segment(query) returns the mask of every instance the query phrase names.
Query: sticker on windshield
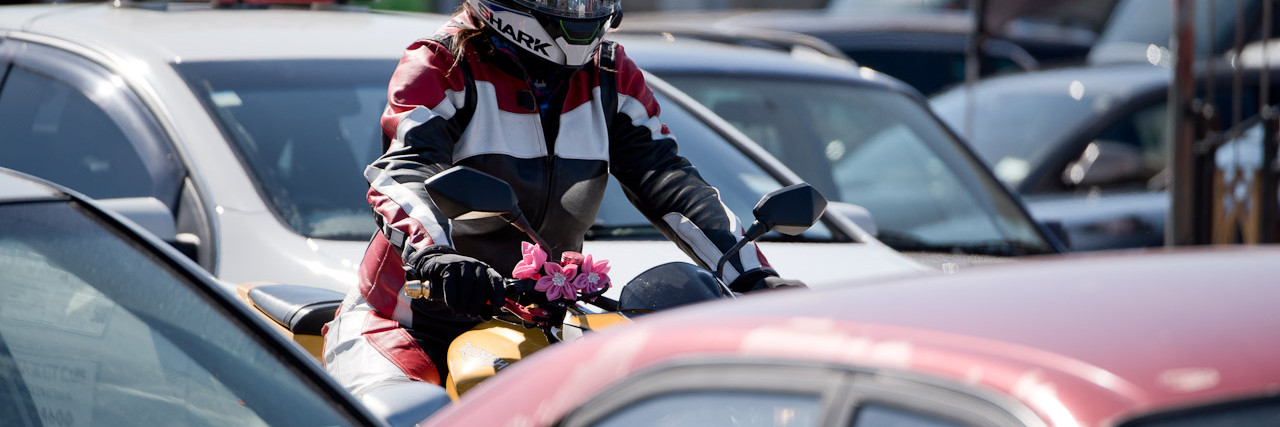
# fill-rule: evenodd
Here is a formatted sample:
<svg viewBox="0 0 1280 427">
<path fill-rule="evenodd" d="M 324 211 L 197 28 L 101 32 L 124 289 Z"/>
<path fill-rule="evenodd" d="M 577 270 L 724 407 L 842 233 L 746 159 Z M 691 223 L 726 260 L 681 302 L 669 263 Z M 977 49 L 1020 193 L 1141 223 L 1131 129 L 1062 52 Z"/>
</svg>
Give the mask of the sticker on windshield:
<svg viewBox="0 0 1280 427">
<path fill-rule="evenodd" d="M 234 91 L 220 91 L 211 93 L 211 100 L 217 107 L 222 108 L 238 107 L 244 104 L 241 99 Z"/>
</svg>

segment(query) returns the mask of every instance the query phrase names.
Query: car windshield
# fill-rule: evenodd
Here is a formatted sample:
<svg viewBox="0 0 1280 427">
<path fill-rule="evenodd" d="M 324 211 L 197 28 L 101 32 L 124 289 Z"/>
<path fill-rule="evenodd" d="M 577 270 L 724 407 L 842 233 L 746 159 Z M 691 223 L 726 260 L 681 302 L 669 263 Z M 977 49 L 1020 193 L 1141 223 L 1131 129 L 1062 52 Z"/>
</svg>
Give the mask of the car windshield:
<svg viewBox="0 0 1280 427">
<path fill-rule="evenodd" d="M 998 178 L 1012 188 L 1017 188 L 1037 164 L 1049 155 L 1054 146 L 1053 142 L 1097 116 L 1105 113 L 1112 103 L 1105 91 L 1085 91 L 1079 82 L 1063 83 L 1067 90 L 1041 90 L 1024 85 L 991 81 L 971 91 L 964 87 L 958 87 L 933 97 L 930 102 L 935 113 L 953 129 L 962 134 L 971 133 L 967 136 L 973 148 L 990 166 Z M 971 106 L 969 93 L 975 94 Z"/>
<path fill-rule="evenodd" d="M 362 170 L 381 153 L 381 131 L 378 120 L 386 103 L 386 86 L 397 60 L 274 60 L 270 61 L 184 62 L 176 66 L 216 119 L 258 185 L 259 191 L 283 221 L 300 234 L 322 239 L 365 240 L 375 229 L 365 197 L 367 186 Z M 695 117 L 662 97 L 663 119 L 681 142 L 681 154 L 692 160 L 706 180 L 719 188 L 724 202 L 746 222 L 758 198 L 782 185 Z M 612 181 L 589 239 L 663 238 L 633 207 Z M 820 223 L 800 238 L 822 241 L 836 238 Z"/>
<path fill-rule="evenodd" d="M 767 193 L 782 187 L 781 183 L 710 127 L 661 93 L 654 94 L 662 108 L 661 118 L 679 141 L 679 154 L 685 157 L 698 168 L 699 174 L 710 184 L 718 188 L 722 200 L 747 226 L 752 221 L 751 214 L 756 203 Z M 643 215 L 633 208 L 615 181 L 611 179 L 595 225 L 588 239 L 623 238 L 633 236 L 647 236 L 657 239 L 661 236 Z M 835 236 L 823 223 L 819 222 L 797 237 L 786 237 L 779 233 L 769 233 L 761 240 L 780 240 L 827 241 L 848 240 L 847 236 Z"/>
<path fill-rule="evenodd" d="M 881 87 L 814 81 L 783 80 L 773 77 L 676 74 L 662 76 L 744 132 L 830 199 L 860 205 L 870 211 L 878 229 L 878 238 L 896 249 L 1014 255 L 1048 252 L 1052 249 L 1020 207 L 944 127 L 915 98 Z"/>
<path fill-rule="evenodd" d="M 207 62 L 186 62 L 176 65 L 190 86 L 199 95 L 228 138 L 233 142 L 243 164 L 252 174 L 260 192 L 281 219 L 300 234 L 315 238 L 353 240 L 365 240 L 375 229 L 365 197 L 367 183 L 363 177 L 363 169 L 381 153 L 379 117 L 386 103 L 386 86 L 397 62 L 385 60 L 273 61 Z"/>
<path fill-rule="evenodd" d="M 310 383 L 294 363 L 304 363 L 304 359 L 283 357 L 281 348 L 264 345 L 270 331 L 250 328 L 221 300 L 164 257 L 75 203 L 59 202 L 0 204 L 0 390 L 0 424 L 11 426 L 168 425 L 351 425 L 361 422 L 342 413 L 344 406 L 316 375 Z"/>
</svg>

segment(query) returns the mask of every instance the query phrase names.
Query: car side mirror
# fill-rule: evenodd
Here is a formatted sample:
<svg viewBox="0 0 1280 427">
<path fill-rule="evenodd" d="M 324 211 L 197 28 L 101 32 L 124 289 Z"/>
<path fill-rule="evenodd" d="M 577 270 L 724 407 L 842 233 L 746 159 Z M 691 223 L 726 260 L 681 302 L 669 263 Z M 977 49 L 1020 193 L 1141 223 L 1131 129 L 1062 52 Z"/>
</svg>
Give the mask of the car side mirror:
<svg viewBox="0 0 1280 427">
<path fill-rule="evenodd" d="M 365 392 L 357 398 L 373 416 L 382 420 L 389 426 L 395 427 L 416 425 L 451 402 L 450 398 L 443 387 L 429 383 L 412 381 L 381 386 Z"/>
<path fill-rule="evenodd" d="M 1062 182 L 1070 187 L 1088 187 L 1121 183 L 1142 180 L 1145 176 L 1145 159 L 1140 149 L 1129 144 L 1099 140 L 1089 144 L 1079 158 L 1068 164 L 1062 175 Z"/>
<path fill-rule="evenodd" d="M 173 212 L 161 201 L 153 197 L 135 197 L 131 198 L 120 198 L 96 199 L 98 206 L 116 213 L 135 223 L 161 240 L 169 244 L 192 260 L 197 260 L 198 249 L 200 244 L 198 236 L 188 233 L 177 233 L 175 221 Z"/>
</svg>

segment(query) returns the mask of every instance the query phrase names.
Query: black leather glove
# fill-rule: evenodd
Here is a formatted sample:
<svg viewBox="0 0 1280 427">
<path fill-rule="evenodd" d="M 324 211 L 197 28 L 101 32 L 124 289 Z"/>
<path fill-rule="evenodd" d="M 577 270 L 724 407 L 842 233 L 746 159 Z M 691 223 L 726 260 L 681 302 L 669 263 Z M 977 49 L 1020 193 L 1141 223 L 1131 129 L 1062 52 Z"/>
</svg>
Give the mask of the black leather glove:
<svg viewBox="0 0 1280 427">
<path fill-rule="evenodd" d="M 807 285 L 798 280 L 794 280 L 784 279 L 778 276 L 777 273 L 770 269 L 757 269 L 746 272 L 737 278 L 729 286 L 734 292 L 745 293 L 786 289 L 808 289 Z"/>
<path fill-rule="evenodd" d="M 419 278 L 431 283 L 432 289 L 430 300 L 441 301 L 457 315 L 490 319 L 505 301 L 503 293 L 504 279 L 502 275 L 482 261 L 452 252 L 437 251 L 424 256 L 415 262 Z"/>
</svg>

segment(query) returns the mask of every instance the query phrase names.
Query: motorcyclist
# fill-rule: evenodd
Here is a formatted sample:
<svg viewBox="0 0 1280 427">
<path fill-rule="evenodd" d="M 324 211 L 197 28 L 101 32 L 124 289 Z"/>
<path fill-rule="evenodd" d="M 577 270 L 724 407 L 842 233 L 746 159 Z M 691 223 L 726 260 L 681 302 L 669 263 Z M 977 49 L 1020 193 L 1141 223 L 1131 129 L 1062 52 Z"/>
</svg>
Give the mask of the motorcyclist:
<svg viewBox="0 0 1280 427">
<path fill-rule="evenodd" d="M 449 222 L 432 203 L 422 182 L 453 165 L 468 165 L 509 182 L 526 217 L 550 245 L 551 260 L 566 251 L 579 251 L 600 205 L 609 173 L 614 176 L 632 201 L 663 233 L 703 266 L 712 266 L 742 236 L 743 227 L 689 162 L 677 154 L 676 140 L 659 119 L 659 107 L 639 70 L 619 45 L 601 38 L 621 20 L 620 0 L 468 0 L 446 25 L 429 38 L 417 40 L 407 48 L 388 86 L 389 103 L 382 116 L 384 154 L 367 167 L 368 199 L 381 230 L 373 236 L 359 269 L 359 283 L 348 295 L 325 332 L 324 362 L 331 375 L 356 395 L 384 383 L 402 381 L 442 382 L 448 344 L 501 306 L 502 273 L 509 274 L 521 258 L 522 233 L 497 218 Z M 801 284 L 780 279 L 754 245 L 748 243 L 728 263 L 723 279 L 739 292 Z M 443 292 L 443 302 L 407 298 L 402 291 L 407 278 L 428 281 Z"/>
</svg>

